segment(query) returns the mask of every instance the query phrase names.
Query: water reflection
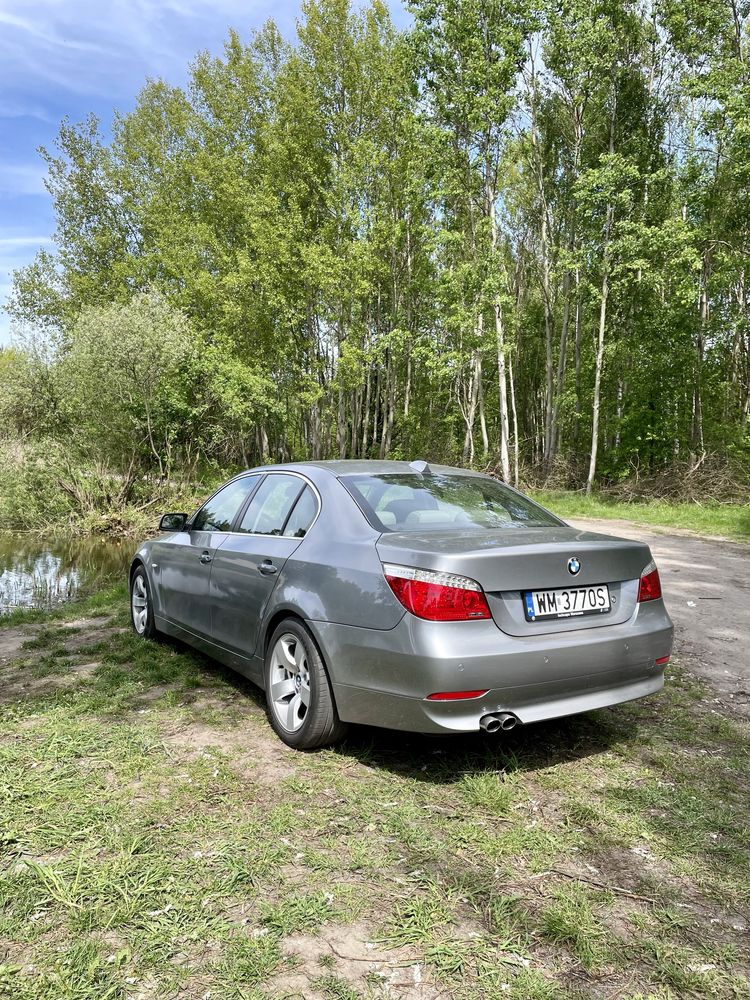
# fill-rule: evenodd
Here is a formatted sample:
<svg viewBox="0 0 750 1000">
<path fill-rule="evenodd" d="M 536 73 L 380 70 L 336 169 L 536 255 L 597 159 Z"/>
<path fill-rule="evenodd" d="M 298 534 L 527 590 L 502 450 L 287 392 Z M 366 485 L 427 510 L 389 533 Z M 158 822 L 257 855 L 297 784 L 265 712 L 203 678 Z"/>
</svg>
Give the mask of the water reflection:
<svg viewBox="0 0 750 1000">
<path fill-rule="evenodd" d="M 18 608 L 50 608 L 123 579 L 136 546 L 132 540 L 97 536 L 85 537 L 58 536 L 46 537 L 30 533 L 0 532 L 0 614 Z"/>
</svg>

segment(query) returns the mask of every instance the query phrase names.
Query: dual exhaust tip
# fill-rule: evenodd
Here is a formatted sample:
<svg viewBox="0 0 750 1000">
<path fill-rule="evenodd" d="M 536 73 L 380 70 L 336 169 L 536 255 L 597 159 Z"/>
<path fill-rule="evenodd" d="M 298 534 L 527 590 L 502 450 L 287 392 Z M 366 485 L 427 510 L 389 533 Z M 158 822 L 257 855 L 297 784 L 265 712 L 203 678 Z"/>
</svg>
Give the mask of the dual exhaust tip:
<svg viewBox="0 0 750 1000">
<path fill-rule="evenodd" d="M 514 728 L 519 721 L 513 713 L 504 712 L 502 713 L 490 713 L 481 717 L 479 723 L 482 730 L 491 733 L 495 733 L 501 730 L 508 731 Z"/>
</svg>

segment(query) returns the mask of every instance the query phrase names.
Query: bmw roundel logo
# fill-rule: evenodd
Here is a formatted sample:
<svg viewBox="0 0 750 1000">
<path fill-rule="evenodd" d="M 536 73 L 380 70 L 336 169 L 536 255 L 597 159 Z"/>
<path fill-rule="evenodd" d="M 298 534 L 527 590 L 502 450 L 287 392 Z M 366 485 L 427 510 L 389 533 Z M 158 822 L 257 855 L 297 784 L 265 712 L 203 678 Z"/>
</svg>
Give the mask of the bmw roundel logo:
<svg viewBox="0 0 750 1000">
<path fill-rule="evenodd" d="M 581 564 L 577 557 L 571 557 L 568 561 L 567 566 L 569 571 L 572 575 L 576 575 L 580 572 Z"/>
</svg>

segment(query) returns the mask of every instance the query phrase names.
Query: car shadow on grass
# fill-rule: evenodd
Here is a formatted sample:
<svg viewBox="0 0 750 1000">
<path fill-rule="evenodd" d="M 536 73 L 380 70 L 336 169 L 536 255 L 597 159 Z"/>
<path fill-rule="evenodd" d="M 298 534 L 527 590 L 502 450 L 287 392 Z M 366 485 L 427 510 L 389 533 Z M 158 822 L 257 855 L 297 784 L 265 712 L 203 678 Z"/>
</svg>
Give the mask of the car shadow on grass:
<svg viewBox="0 0 750 1000">
<path fill-rule="evenodd" d="M 490 734 L 481 731 L 451 735 L 430 735 L 363 725 L 351 725 L 344 741 L 334 749 L 336 753 L 367 765 L 434 784 L 452 784 L 468 772 L 533 771 L 598 755 L 633 736 L 633 720 L 622 716 L 615 708 L 525 726 L 519 725 L 514 730 Z M 239 699 L 245 699 L 265 714 L 266 700 L 264 691 L 240 674 L 174 639 L 168 643 L 177 651 L 191 656 L 206 676 L 235 692 Z"/>
<path fill-rule="evenodd" d="M 335 748 L 335 753 L 359 761 L 365 765 L 412 777 L 426 783 L 449 784 L 461 779 L 467 772 L 532 771 L 588 758 L 605 752 L 633 736 L 633 719 L 622 712 L 622 706 L 527 726 L 519 725 L 514 730 L 488 734 L 480 731 L 455 735 L 437 736 L 352 724 L 344 741 Z M 228 694 L 235 709 L 251 708 L 266 714 L 265 693 L 255 684 L 236 671 L 197 651 L 176 638 L 162 637 L 156 647 L 179 658 L 179 667 L 163 669 L 164 657 L 146 657 L 139 679 L 145 688 L 141 697 L 149 698 L 149 687 L 158 693 L 159 685 L 182 673 L 181 695 L 187 703 L 209 691 L 221 694 L 224 703 Z M 127 666 L 132 679 L 135 664 L 131 661 Z M 137 650 L 141 642 L 133 637 L 132 642 Z"/>
<path fill-rule="evenodd" d="M 608 751 L 616 744 L 632 735 L 632 723 L 614 713 L 600 711 L 527 726 L 518 725 L 514 730 L 492 734 L 481 732 L 442 736 L 436 736 L 355 725 L 338 751 L 365 764 L 433 784 L 451 784 L 462 779 L 467 772 L 494 772 L 533 771 L 588 758 Z"/>
</svg>

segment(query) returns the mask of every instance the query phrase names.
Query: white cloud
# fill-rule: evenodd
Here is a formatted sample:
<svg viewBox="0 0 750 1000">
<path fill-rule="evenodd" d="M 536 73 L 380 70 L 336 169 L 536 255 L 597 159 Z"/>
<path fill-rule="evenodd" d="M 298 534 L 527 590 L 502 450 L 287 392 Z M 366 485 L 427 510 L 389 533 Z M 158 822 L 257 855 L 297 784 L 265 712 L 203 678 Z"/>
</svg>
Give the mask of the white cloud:
<svg viewBox="0 0 750 1000">
<path fill-rule="evenodd" d="M 31 165 L 21 164 L 0 163 L 0 193 L 19 195 L 43 195 L 47 193 L 43 183 L 46 175 L 46 166 L 35 164 Z"/>
<path fill-rule="evenodd" d="M 27 235 L 20 233 L 13 235 L 4 235 L 10 232 L 6 229 L 0 231 L 0 289 L 5 288 L 5 295 L 10 291 L 11 285 L 10 277 L 14 271 L 30 263 L 34 258 L 39 250 L 47 248 L 53 243 L 49 235 Z M 0 309 L 5 296 L 0 293 Z"/>
<path fill-rule="evenodd" d="M 18 248 L 32 247 L 50 244 L 52 241 L 51 237 L 44 235 L 39 235 L 35 236 L 24 236 L 0 237 L 0 251 L 4 248 L 12 250 Z"/>
<path fill-rule="evenodd" d="M 41 103 L 22 101 L 24 100 L 9 100 L 0 98 L 0 118 L 6 118 L 8 119 L 28 117 L 37 119 L 42 122 L 53 123 L 56 119 Z"/>
<path fill-rule="evenodd" d="M 31 41 L 50 48 L 60 48 L 83 52 L 90 52 L 100 54 L 115 54 L 115 50 L 110 49 L 97 43 L 77 40 L 60 36 L 53 31 L 46 30 L 40 21 L 16 16 L 7 12 L 0 11 L 0 23 L 8 27 L 17 29 L 26 35 L 31 37 Z"/>
<path fill-rule="evenodd" d="M 75 94 L 101 94 L 104 89 L 115 104 L 137 92 L 147 76 L 164 77 L 175 82 L 182 80 L 188 63 L 197 50 L 208 44 L 214 47 L 232 25 L 246 31 L 261 24 L 270 16 L 279 16 L 291 25 L 298 3 L 273 4 L 272 0 L 213 0 L 193 0 L 189 3 L 178 0 L 115 0 L 109 3 L 80 0 L 73 2 L 6 0 L 0 15 L 0 82 L 17 78 L 18 70 L 37 81 L 45 81 Z"/>
</svg>

